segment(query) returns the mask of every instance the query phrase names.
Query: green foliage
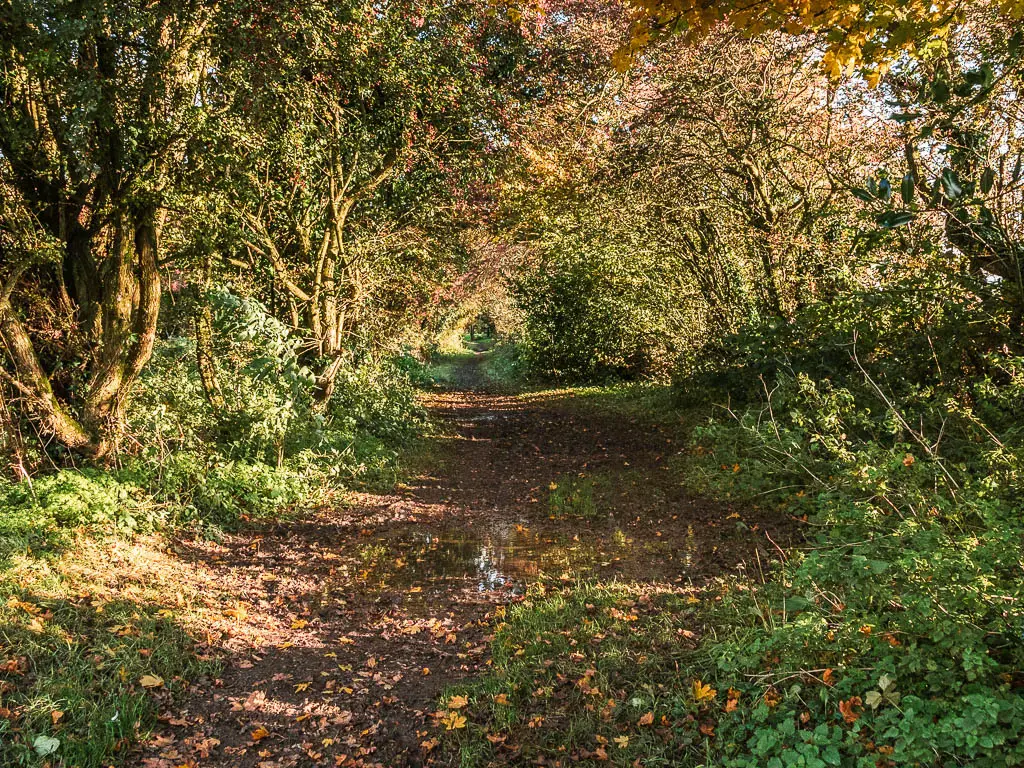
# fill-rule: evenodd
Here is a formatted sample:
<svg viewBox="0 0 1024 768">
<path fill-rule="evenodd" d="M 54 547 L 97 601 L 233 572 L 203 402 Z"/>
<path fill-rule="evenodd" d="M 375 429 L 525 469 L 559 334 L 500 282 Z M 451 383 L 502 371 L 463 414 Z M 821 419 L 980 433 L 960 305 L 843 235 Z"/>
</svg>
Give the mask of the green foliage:
<svg viewBox="0 0 1024 768">
<path fill-rule="evenodd" d="M 62 470 L 52 475 L 39 477 L 30 482 L 12 483 L 0 478 L 0 566 L 7 564 L 12 556 L 29 551 L 59 550 L 70 541 L 72 531 L 79 527 L 127 532 L 148 528 L 153 523 L 153 510 L 144 506 L 142 488 L 122 482 L 110 474 L 93 470 Z"/>
<path fill-rule="evenodd" d="M 1024 764 L 1024 678 L 1024 587 L 1020 579 L 1024 523 L 1020 515 L 1024 458 L 1024 360 L 1001 284 L 964 278 L 932 258 L 921 265 L 887 266 L 884 285 L 804 307 L 792 322 L 756 323 L 721 341 L 722 354 L 678 375 L 677 393 L 689 403 L 726 403 L 692 433 L 691 450 L 674 462 L 681 479 L 706 494 L 776 510 L 778 516 L 805 522 L 807 541 L 770 569 L 766 583 L 734 578 L 719 581 L 696 595 L 645 595 L 642 587 L 584 584 L 552 593 L 539 589 L 494 627 L 493 670 L 456 692 L 469 698 L 467 727 L 447 736 L 466 764 L 483 764 L 502 755 L 488 735 L 520 746 L 526 759 L 575 755 L 575 759 L 626 766 L 639 757 L 675 765 L 770 766 L 999 766 Z M 552 510 L 568 511 L 577 492 L 561 482 L 552 492 Z"/>
<path fill-rule="evenodd" d="M 719 678 L 762 703 L 747 709 L 721 733 L 737 746 L 722 757 L 728 766 L 787 765 L 807 741 L 799 714 L 809 711 L 811 724 L 825 719 L 842 724 L 842 735 L 815 746 L 813 757 L 828 764 L 874 765 L 882 746 L 890 765 L 929 765 L 955 761 L 980 766 L 1024 763 L 1019 722 L 1024 706 L 1018 671 L 1024 660 L 1020 540 L 1024 531 L 1019 512 L 1024 436 L 1020 426 L 1024 358 L 999 341 L 1003 307 L 988 300 L 991 289 L 939 276 L 929 290 L 910 291 L 905 284 L 808 310 L 795 324 L 737 338 L 738 361 L 718 382 L 756 382 L 763 395 L 758 403 L 750 385 L 737 388 L 750 404 L 697 430 L 694 466 L 704 488 L 729 497 L 776 504 L 781 514 L 805 516 L 818 532 L 806 550 L 795 554 L 755 602 L 759 625 L 711 647 Z M 754 607 L 746 594 L 728 598 L 721 610 L 741 615 Z M 847 719 L 835 717 L 841 700 L 855 707 Z M 830 685 L 820 684 L 823 669 L 832 669 Z M 798 674 L 768 689 L 785 671 Z M 765 681 L 759 686 L 741 685 L 744 677 Z M 763 704 L 766 689 L 775 705 Z"/>
<path fill-rule="evenodd" d="M 0 718 L 0 761 L 6 766 L 64 765 L 85 768 L 104 768 L 123 761 L 126 746 L 145 737 L 156 722 L 158 703 L 139 681 L 146 675 L 163 680 L 161 687 L 181 693 L 184 679 L 214 670 L 212 664 L 197 660 L 193 640 L 155 605 L 141 605 L 126 599 L 95 603 L 67 593 L 69 588 L 52 575 L 45 596 L 28 592 L 6 579 L 0 580 L 0 618 L 4 623 L 3 642 L 17 651 L 5 673 L 13 689 L 5 691 L 4 706 L 14 710 L 15 716 Z"/>
<path fill-rule="evenodd" d="M 584 239 L 570 237 L 554 246 L 538 268 L 522 273 L 513 285 L 512 296 L 523 317 L 520 345 L 521 359 L 530 374 L 544 378 L 589 381 L 616 378 L 656 377 L 666 373 L 674 358 L 676 308 L 669 265 L 655 262 L 649 253 L 627 254 L 620 249 L 595 246 Z"/>
<path fill-rule="evenodd" d="M 594 497 L 595 483 L 593 478 L 564 477 L 551 484 L 548 503 L 551 516 L 557 518 L 568 516 L 589 519 L 597 518 L 598 512 Z"/>
<path fill-rule="evenodd" d="M 161 506 L 165 511 L 163 522 L 170 525 L 191 524 L 206 528 L 230 528 L 240 521 L 275 515 L 307 499 L 314 489 L 312 479 L 291 468 L 270 466 L 262 463 L 224 458 L 211 453 L 201 454 L 189 451 L 175 451 L 158 464 L 135 463 L 127 473 L 136 476 L 149 490 L 150 502 Z"/>
</svg>

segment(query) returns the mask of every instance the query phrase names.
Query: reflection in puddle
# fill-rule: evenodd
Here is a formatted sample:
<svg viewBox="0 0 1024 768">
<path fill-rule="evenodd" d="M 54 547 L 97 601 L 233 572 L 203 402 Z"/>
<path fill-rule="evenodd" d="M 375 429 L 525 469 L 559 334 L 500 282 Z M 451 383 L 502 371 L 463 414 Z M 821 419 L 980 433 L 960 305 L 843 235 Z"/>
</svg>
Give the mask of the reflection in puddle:
<svg viewBox="0 0 1024 768">
<path fill-rule="evenodd" d="M 510 525 L 495 527 L 480 533 L 452 530 L 414 531 L 381 538 L 361 545 L 358 554 L 362 566 L 360 578 L 380 587 L 426 587 L 452 581 L 464 581 L 479 591 L 506 590 L 513 594 L 520 594 L 526 584 L 544 575 L 574 577 L 620 560 L 623 552 L 631 548 L 631 542 L 620 533 L 609 540 L 599 536 L 588 536 L 586 542 L 578 536 L 543 537 L 522 526 Z"/>
</svg>

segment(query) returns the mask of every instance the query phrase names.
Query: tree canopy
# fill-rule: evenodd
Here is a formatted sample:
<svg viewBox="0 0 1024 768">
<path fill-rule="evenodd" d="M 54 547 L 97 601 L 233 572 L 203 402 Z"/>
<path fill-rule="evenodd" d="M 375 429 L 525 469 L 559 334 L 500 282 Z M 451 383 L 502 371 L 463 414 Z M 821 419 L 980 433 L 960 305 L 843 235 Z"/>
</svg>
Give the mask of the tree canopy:
<svg viewBox="0 0 1024 768">
<path fill-rule="evenodd" d="M 913 1 L 894 0 L 862 2 L 853 0 L 839 2 L 774 0 L 761 1 L 715 2 L 711 0 L 688 2 L 653 0 L 629 0 L 636 13 L 628 42 L 616 53 L 616 65 L 624 69 L 658 34 L 683 32 L 695 36 L 706 34 L 723 22 L 747 35 L 754 36 L 770 32 L 784 32 L 792 35 L 813 34 L 821 40 L 824 48 L 822 65 L 833 79 L 860 69 L 872 85 L 877 85 L 882 75 L 903 55 L 927 58 L 948 51 L 951 33 L 964 22 L 969 8 L 959 0 Z M 999 14 L 1012 23 L 1024 20 L 1024 4 L 1018 0 L 998 0 L 993 4 Z"/>
</svg>

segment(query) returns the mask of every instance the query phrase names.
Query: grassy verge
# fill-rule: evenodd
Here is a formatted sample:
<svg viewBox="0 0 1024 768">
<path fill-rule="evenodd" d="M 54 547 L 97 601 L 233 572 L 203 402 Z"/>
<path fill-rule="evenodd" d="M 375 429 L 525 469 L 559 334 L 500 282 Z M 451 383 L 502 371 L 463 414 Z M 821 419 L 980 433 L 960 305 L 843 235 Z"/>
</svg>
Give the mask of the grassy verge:
<svg viewBox="0 0 1024 768">
<path fill-rule="evenodd" d="M 628 766 L 640 757 L 645 765 L 673 765 L 705 754 L 705 719 L 715 704 L 708 695 L 694 699 L 691 667 L 702 624 L 700 598 L 691 593 L 660 590 L 649 585 L 581 584 L 568 588 L 535 587 L 525 601 L 510 608 L 496 620 L 490 672 L 472 684 L 451 689 L 443 699 L 449 746 L 462 766 L 501 764 L 603 764 Z"/>
<path fill-rule="evenodd" d="M 196 641 L 199 623 L 191 609 L 192 601 L 173 580 L 164 580 L 151 568 L 140 568 L 133 557 L 117 557 L 114 542 L 98 542 L 84 531 L 22 526 L 16 531 L 4 530 L 5 562 L 0 582 L 0 764 L 14 766 L 63 765 L 84 768 L 100 768 L 129 761 L 133 745 L 145 737 L 155 721 L 161 701 L 186 687 L 189 681 L 217 666 Z M 152 542 L 142 547 L 152 565 L 168 557 Z"/>
<path fill-rule="evenodd" d="M 346 487 L 391 487 L 403 477 L 402 464 L 419 462 L 428 425 L 409 378 L 388 368 L 383 373 L 354 371 L 336 396 L 329 422 L 290 415 L 284 456 L 236 441 L 239 430 L 225 428 L 205 407 L 189 377 L 155 376 L 141 395 L 136 423 L 156 435 L 175 436 L 178 442 L 151 440 L 162 448 L 144 450 L 112 469 L 59 470 L 17 484 L 0 480 L 0 766 L 98 768 L 134 764 L 138 745 L 154 726 L 158 710 L 199 676 L 216 671 L 222 635 L 246 631 L 230 615 L 237 598 L 196 564 L 179 558 L 170 549 L 171 540 L 217 538 L 222 532 L 250 522 L 295 514 L 311 506 L 331 502 Z M 231 425 L 244 424 L 261 436 L 266 425 L 238 412 Z M 183 364 L 178 356 L 170 356 L 168 366 Z"/>
<path fill-rule="evenodd" d="M 521 392 L 520 397 L 526 399 L 545 399 L 559 401 L 563 404 L 641 423 L 692 425 L 695 421 L 696 409 L 679 410 L 674 407 L 675 394 L 669 385 L 649 382 L 621 382 L 612 384 L 553 388 L 540 386 Z"/>
</svg>

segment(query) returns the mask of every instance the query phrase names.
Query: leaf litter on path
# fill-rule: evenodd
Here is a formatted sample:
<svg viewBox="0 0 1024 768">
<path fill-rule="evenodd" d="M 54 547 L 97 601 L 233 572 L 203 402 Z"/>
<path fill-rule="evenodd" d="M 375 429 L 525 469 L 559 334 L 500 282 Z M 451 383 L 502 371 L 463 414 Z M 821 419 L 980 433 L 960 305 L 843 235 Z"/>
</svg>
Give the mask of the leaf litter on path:
<svg viewBox="0 0 1024 768">
<path fill-rule="evenodd" d="M 427 405 L 450 430 L 436 442 L 435 466 L 389 493 L 352 493 L 348 504 L 321 509 L 300 520 L 267 523 L 228 537 L 212 557 L 209 548 L 185 547 L 180 554 L 214 573 L 222 590 L 237 597 L 222 612 L 237 628 L 261 627 L 244 635 L 247 643 L 221 643 L 222 677 L 195 682 L 162 717 L 163 726 L 146 747 L 142 764 L 150 768 L 171 768 L 193 764 L 266 768 L 307 765 L 352 767 L 443 765 L 438 733 L 466 727 L 465 701 L 455 696 L 440 710 L 439 698 L 447 686 L 487 666 L 489 621 L 504 604 L 521 599 L 526 582 L 549 579 L 567 583 L 583 575 L 685 585 L 721 571 L 751 551 L 751 535 L 737 536 L 733 508 L 694 498 L 657 470 L 674 433 L 579 406 L 563 398 L 517 397 L 467 391 L 432 394 Z M 581 478 L 598 478 L 582 516 L 554 516 L 545 499 Z M 694 686 L 698 701 L 716 695 L 708 686 Z"/>
</svg>

